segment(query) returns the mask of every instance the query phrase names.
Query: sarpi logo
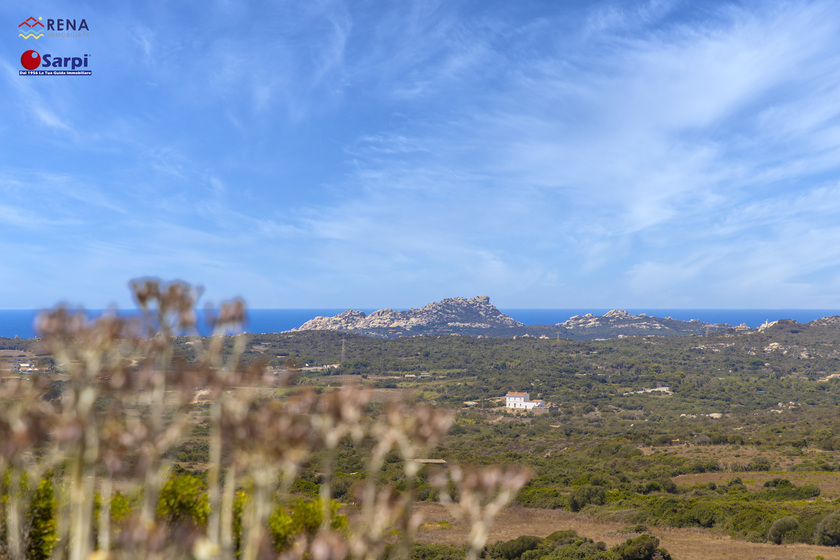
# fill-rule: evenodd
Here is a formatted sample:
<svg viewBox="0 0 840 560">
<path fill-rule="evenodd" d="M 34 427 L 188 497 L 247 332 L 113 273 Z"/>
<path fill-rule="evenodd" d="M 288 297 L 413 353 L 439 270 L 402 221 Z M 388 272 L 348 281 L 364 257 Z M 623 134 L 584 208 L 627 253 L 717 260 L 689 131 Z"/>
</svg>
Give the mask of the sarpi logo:
<svg viewBox="0 0 840 560">
<path fill-rule="evenodd" d="M 19 73 L 22 75 L 91 75 L 91 71 L 87 70 L 79 70 L 88 68 L 90 54 L 85 54 L 81 56 L 64 57 L 56 56 L 50 53 L 41 54 L 34 50 L 27 50 L 21 56 L 20 62 L 25 71 Z"/>
<path fill-rule="evenodd" d="M 45 26 L 43 17 L 29 17 L 18 26 L 19 30 L 19 36 L 25 39 L 33 38 L 38 39 L 44 36 L 44 30 L 48 37 L 58 38 L 59 37 L 89 37 L 89 26 L 84 18 L 79 20 L 62 18 L 55 19 L 47 18 Z"/>
<path fill-rule="evenodd" d="M 35 19 L 34 17 L 30 17 L 18 26 L 19 32 L 19 37 L 26 39 L 32 38 L 35 39 L 40 39 L 43 35 L 44 24 L 41 22 L 42 18 Z"/>
<path fill-rule="evenodd" d="M 41 62 L 41 58 L 40 54 L 36 51 L 32 50 L 28 50 L 22 54 L 21 59 L 21 64 L 25 69 L 30 71 L 35 70 L 40 66 Z"/>
</svg>

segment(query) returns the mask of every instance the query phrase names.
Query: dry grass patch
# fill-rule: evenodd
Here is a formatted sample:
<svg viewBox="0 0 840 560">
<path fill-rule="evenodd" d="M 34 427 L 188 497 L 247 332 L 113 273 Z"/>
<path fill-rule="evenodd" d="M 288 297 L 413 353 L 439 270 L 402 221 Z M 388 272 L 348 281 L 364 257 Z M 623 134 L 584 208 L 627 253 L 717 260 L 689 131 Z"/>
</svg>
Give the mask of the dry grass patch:
<svg viewBox="0 0 840 560">
<path fill-rule="evenodd" d="M 8 357 L 23 358 L 35 356 L 33 355 L 35 354 L 21 350 L 4 349 L 0 351 L 0 357 Z"/>
</svg>

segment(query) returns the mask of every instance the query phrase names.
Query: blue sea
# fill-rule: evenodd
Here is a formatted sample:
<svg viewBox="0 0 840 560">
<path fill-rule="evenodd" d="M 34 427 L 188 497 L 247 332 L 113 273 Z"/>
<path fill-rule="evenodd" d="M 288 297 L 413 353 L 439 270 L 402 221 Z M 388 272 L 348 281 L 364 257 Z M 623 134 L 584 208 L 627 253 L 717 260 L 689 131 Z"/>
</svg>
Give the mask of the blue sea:
<svg viewBox="0 0 840 560">
<path fill-rule="evenodd" d="M 773 321 L 783 319 L 792 319 L 800 323 L 806 323 L 822 317 L 840 315 L 840 310 L 836 309 L 628 309 L 627 312 L 663 318 L 668 317 L 687 321 L 693 319 L 709 323 L 725 323 L 735 326 L 743 324 L 753 328 L 758 327 L 766 321 Z M 252 333 L 280 332 L 292 329 L 317 316 L 331 316 L 341 313 L 345 309 L 253 309 L 248 312 L 249 320 L 245 330 Z M 501 309 L 502 312 L 527 325 L 551 325 L 563 322 L 575 315 L 583 315 L 590 313 L 597 316 L 605 313 L 610 310 L 606 308 L 581 308 L 579 309 Z M 35 338 L 34 321 L 39 310 L 0 310 L 0 337 L 15 338 Z M 92 317 L 102 311 L 88 311 Z M 374 309 L 362 309 L 368 314 Z"/>
</svg>

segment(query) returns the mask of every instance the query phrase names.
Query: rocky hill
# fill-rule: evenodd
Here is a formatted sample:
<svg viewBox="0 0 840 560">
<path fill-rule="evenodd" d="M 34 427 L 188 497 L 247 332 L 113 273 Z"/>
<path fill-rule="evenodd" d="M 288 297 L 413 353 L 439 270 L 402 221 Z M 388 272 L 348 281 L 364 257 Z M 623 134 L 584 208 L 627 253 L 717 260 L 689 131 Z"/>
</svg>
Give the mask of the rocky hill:
<svg viewBox="0 0 840 560">
<path fill-rule="evenodd" d="M 357 310 L 349 310 L 332 317 L 317 317 L 305 323 L 294 331 L 317 330 L 332 330 L 349 331 L 367 335 L 388 338 L 400 336 L 426 334 L 458 334 L 500 336 L 515 334 L 526 326 L 502 313 L 491 304 L 488 296 L 478 296 L 470 299 L 455 297 L 431 303 L 419 309 L 397 310 L 388 308 L 375 311 L 369 315 Z"/>
<path fill-rule="evenodd" d="M 710 324 L 696 320 L 684 321 L 669 317 L 663 318 L 652 317 L 645 314 L 633 315 L 623 310 L 612 310 L 601 316 L 596 316 L 590 313 L 582 316 L 574 316 L 562 323 L 556 325 L 561 338 L 583 339 L 604 338 L 613 338 L 625 336 L 645 336 L 649 335 L 666 336 L 681 336 L 711 332 L 733 328 L 727 324 Z"/>
<path fill-rule="evenodd" d="M 723 324 L 710 324 L 694 320 L 683 321 L 667 317 L 663 319 L 644 315 L 633 315 L 621 310 L 613 310 L 602 316 L 587 315 L 571 317 L 568 321 L 554 325 L 525 325 L 504 314 L 491 304 L 488 296 L 479 296 L 469 299 L 456 297 L 429 304 L 419 309 L 400 310 L 382 309 L 368 315 L 359 310 L 349 310 L 332 317 L 316 317 L 293 331 L 323 330 L 344 331 L 382 338 L 428 334 L 451 334 L 500 337 L 529 336 L 583 340 L 629 336 L 680 336 L 713 332 L 733 327 Z"/>
</svg>

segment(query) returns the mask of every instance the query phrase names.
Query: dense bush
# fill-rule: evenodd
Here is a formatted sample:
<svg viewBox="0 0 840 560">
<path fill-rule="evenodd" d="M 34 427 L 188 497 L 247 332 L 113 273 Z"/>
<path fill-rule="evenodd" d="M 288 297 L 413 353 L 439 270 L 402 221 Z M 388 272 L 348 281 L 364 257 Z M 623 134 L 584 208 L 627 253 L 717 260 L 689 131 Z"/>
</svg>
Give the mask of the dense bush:
<svg viewBox="0 0 840 560">
<path fill-rule="evenodd" d="M 571 511 L 575 512 L 579 511 L 588 504 L 600 505 L 604 504 L 606 497 L 606 493 L 602 487 L 590 485 L 584 485 L 577 488 L 573 491 L 569 502 Z"/>
<path fill-rule="evenodd" d="M 32 560 L 45 560 L 51 558 L 53 548 L 58 539 L 56 520 L 56 510 L 58 503 L 55 497 L 52 480 L 42 479 L 38 485 L 33 495 L 27 514 L 30 526 L 28 534 L 27 551 L 27 557 Z"/>
<path fill-rule="evenodd" d="M 204 482 L 189 474 L 184 473 L 177 475 L 172 475 L 162 488 L 157 507 L 157 515 L 159 519 L 166 521 L 169 526 L 176 526 L 186 524 L 196 527 L 202 527 L 207 524 L 210 508 Z"/>
<path fill-rule="evenodd" d="M 411 560 L 464 560 L 466 557 L 466 550 L 459 548 L 438 544 L 433 544 L 413 543 L 410 550 L 410 556 Z M 399 558 L 397 547 L 393 545 L 389 545 L 386 550 L 385 557 L 388 560 Z"/>
<path fill-rule="evenodd" d="M 563 508 L 567 505 L 568 501 L 556 488 L 537 488 L 527 487 L 522 490 L 517 498 L 517 503 L 524 506 L 551 509 Z"/>
<path fill-rule="evenodd" d="M 768 540 L 776 544 L 781 544 L 786 534 L 797 529 L 799 525 L 798 521 L 795 517 L 787 516 L 782 518 L 775 520 L 771 526 L 767 536 Z"/>
<path fill-rule="evenodd" d="M 300 535 L 305 535 L 310 538 L 314 537 L 320 529 L 324 520 L 324 507 L 321 499 L 308 500 L 298 499 L 290 508 L 277 507 L 269 518 L 269 527 L 275 549 L 280 552 L 286 550 L 295 536 Z M 341 504 L 331 500 L 329 504 L 330 522 L 330 530 L 338 532 L 346 531 L 348 524 L 347 517 L 338 513 Z"/>
<path fill-rule="evenodd" d="M 766 458 L 762 457 L 758 457 L 749 462 L 746 470 L 753 471 L 767 471 L 771 470 L 771 466 L 770 461 Z"/>
<path fill-rule="evenodd" d="M 840 512 L 835 512 L 824 517 L 817 525 L 814 535 L 814 543 L 827 546 L 836 546 L 840 545 Z"/>
<path fill-rule="evenodd" d="M 610 549 L 602 542 L 595 542 L 591 539 L 579 536 L 574 530 L 557 531 L 543 539 L 536 537 L 522 537 L 505 542 L 500 542 L 485 549 L 485 557 L 509 560 L 587 560 L 670 560 L 671 556 L 666 550 L 659 548 L 659 540 L 655 537 L 646 534 L 626 541 Z"/>
<path fill-rule="evenodd" d="M 624 543 L 617 546 L 613 549 L 620 560 L 670 560 L 671 558 L 667 551 L 659 548 L 659 539 L 650 535 L 644 534 L 633 539 L 629 539 Z"/>
<path fill-rule="evenodd" d="M 544 540 L 540 537 L 524 535 L 505 542 L 499 542 L 485 548 L 485 556 L 491 558 L 506 560 L 518 560 L 525 552 L 536 549 Z"/>
</svg>

